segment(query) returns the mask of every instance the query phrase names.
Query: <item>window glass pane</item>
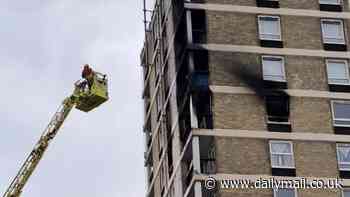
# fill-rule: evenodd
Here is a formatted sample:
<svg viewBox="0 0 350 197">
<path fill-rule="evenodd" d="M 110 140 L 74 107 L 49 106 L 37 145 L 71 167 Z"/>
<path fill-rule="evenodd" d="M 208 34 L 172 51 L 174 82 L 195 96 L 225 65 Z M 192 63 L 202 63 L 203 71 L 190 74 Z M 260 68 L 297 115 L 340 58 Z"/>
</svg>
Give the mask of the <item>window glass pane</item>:
<svg viewBox="0 0 350 197">
<path fill-rule="evenodd" d="M 335 119 L 350 119 L 350 104 L 346 103 L 333 102 L 333 107 Z"/>
<path fill-rule="evenodd" d="M 348 69 L 347 65 L 345 62 L 337 61 L 329 61 L 328 60 L 327 65 L 328 78 L 330 82 L 340 82 L 347 83 L 349 78 L 348 73 Z"/>
<path fill-rule="evenodd" d="M 340 0 L 319 0 L 319 3 L 322 4 L 330 4 L 335 5 L 340 4 Z"/>
<path fill-rule="evenodd" d="M 282 58 L 275 57 L 277 58 L 271 57 L 263 57 L 262 63 L 263 65 L 263 69 L 264 79 L 267 80 L 279 80 L 277 81 L 285 80 L 284 67 Z"/>
<path fill-rule="evenodd" d="M 341 35 L 340 32 L 340 26 L 339 22 L 336 22 L 324 21 L 323 25 L 324 29 L 324 35 L 327 37 L 332 38 L 336 38 L 340 36 Z"/>
<path fill-rule="evenodd" d="M 322 27 L 323 37 L 325 42 L 332 42 L 330 43 L 337 42 L 343 42 L 344 40 L 344 34 L 342 24 L 340 21 L 322 21 Z"/>
<path fill-rule="evenodd" d="M 295 190 L 293 189 L 276 189 L 275 192 L 275 197 L 295 197 Z"/>
<path fill-rule="evenodd" d="M 271 150 L 272 148 L 271 152 L 274 153 L 292 153 L 291 146 L 291 144 L 286 142 L 287 143 L 279 142 L 273 142 L 271 145 Z"/>
<path fill-rule="evenodd" d="M 272 167 L 294 167 L 294 163 L 292 155 L 283 155 L 273 154 L 271 157 Z"/>
<path fill-rule="evenodd" d="M 343 191 L 343 197 L 350 197 L 350 190 L 348 189 L 344 190 Z"/>
<path fill-rule="evenodd" d="M 339 162 L 350 162 L 350 147 L 344 146 L 338 146 L 338 158 Z"/>
<path fill-rule="evenodd" d="M 343 170 L 344 171 L 350 171 L 350 164 L 348 164 L 340 163 L 339 165 L 339 169 Z"/>
<path fill-rule="evenodd" d="M 266 39 L 280 39 L 280 26 L 279 19 L 274 17 L 259 17 L 259 31 L 261 38 Z"/>
<path fill-rule="evenodd" d="M 262 27 L 261 32 L 265 34 L 278 34 L 278 30 L 279 26 L 278 21 L 276 18 L 269 18 L 265 17 L 260 19 L 263 21 L 261 21 Z"/>
</svg>

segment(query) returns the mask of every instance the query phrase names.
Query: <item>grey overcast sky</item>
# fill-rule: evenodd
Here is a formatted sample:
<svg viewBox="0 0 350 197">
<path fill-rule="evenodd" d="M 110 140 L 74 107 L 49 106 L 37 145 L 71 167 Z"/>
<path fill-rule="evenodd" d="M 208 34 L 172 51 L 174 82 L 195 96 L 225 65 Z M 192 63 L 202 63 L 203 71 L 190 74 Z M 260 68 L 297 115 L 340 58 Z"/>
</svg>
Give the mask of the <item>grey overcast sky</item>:
<svg viewBox="0 0 350 197">
<path fill-rule="evenodd" d="M 142 84 L 139 63 L 139 54 L 143 43 L 142 0 L 73 0 L 0 0 L 0 105 L 0 192 L 3 193 L 40 136 L 61 101 L 72 92 L 74 82 L 79 79 L 83 63 L 89 63 L 97 70 L 108 74 L 110 79 L 110 101 L 88 114 L 75 110 L 70 115 L 25 188 L 23 196 L 28 197 L 48 196 L 53 197 L 71 196 L 102 197 L 140 197 L 145 195 L 145 178 L 143 164 L 144 143 L 142 130 L 143 114 L 141 95 Z"/>
</svg>

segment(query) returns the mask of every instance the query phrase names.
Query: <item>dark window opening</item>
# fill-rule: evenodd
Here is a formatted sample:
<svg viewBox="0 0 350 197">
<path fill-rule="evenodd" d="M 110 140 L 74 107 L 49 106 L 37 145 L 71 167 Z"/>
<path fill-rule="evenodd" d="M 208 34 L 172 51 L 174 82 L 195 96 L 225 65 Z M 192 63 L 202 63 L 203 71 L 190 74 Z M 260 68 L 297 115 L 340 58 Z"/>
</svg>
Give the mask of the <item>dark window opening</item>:
<svg viewBox="0 0 350 197">
<path fill-rule="evenodd" d="M 276 8 L 279 8 L 280 7 L 279 2 L 278 0 L 257 0 L 257 6 L 260 7 Z"/>
<path fill-rule="evenodd" d="M 188 69 L 188 65 L 186 60 L 180 68 L 177 75 L 177 81 L 176 79 L 177 85 L 177 102 L 179 106 L 183 103 L 184 98 L 188 85 L 188 76 L 189 72 Z"/>
<path fill-rule="evenodd" d="M 191 132 L 191 125 L 190 118 L 191 120 L 190 114 L 190 110 L 189 99 L 187 99 L 187 101 L 185 105 L 182 113 L 179 118 L 180 135 L 180 139 L 181 141 L 183 146 L 184 146 Z"/>
<path fill-rule="evenodd" d="M 260 43 L 262 47 L 275 48 L 282 48 L 284 47 L 283 42 L 283 41 L 267 40 L 260 40 Z"/>
<path fill-rule="evenodd" d="M 209 129 L 213 129 L 212 101 L 212 97 L 211 92 L 207 91 L 203 92 L 198 92 L 194 94 L 193 95 L 194 105 L 196 112 L 198 123 L 198 128 Z"/>
<path fill-rule="evenodd" d="M 208 69 L 209 71 L 208 58 L 208 51 L 204 50 L 199 50 L 197 51 L 193 51 L 194 70 L 191 75 L 191 87 L 192 91 L 197 92 L 205 91 L 209 91 L 209 74 Z"/>
<path fill-rule="evenodd" d="M 288 96 L 284 95 L 280 95 L 276 94 L 277 95 L 270 95 L 266 96 L 266 105 L 268 117 L 268 121 L 277 122 L 289 122 L 289 100 Z"/>
<path fill-rule="evenodd" d="M 281 91 L 275 91 L 267 94 L 265 97 L 267 116 L 267 121 L 268 129 L 269 131 L 284 132 L 290 132 L 291 130 L 291 126 L 289 120 L 289 113 L 290 115 L 289 106 L 289 96 L 285 93 Z"/>
<path fill-rule="evenodd" d="M 181 57 L 187 46 L 187 31 L 185 18 L 184 16 L 181 20 L 180 25 L 179 23 L 178 29 L 176 33 L 174 45 L 175 51 L 175 58 L 177 59 L 181 59 Z"/>
<path fill-rule="evenodd" d="M 191 12 L 192 22 L 192 26 L 193 42 L 196 43 L 205 43 L 206 41 L 206 14 L 204 10 L 194 10 Z"/>
<path fill-rule="evenodd" d="M 349 179 L 350 179 L 350 171 L 341 171 L 343 170 L 339 171 L 339 174 L 340 178 Z"/>
<path fill-rule="evenodd" d="M 287 82 L 273 81 L 264 80 L 263 85 L 264 83 L 264 88 L 269 89 L 287 89 Z"/>
<path fill-rule="evenodd" d="M 350 92 L 350 85 L 333 84 L 329 84 L 329 91 L 336 92 Z"/>
<path fill-rule="evenodd" d="M 347 51 L 347 45 L 343 44 L 330 44 L 324 43 L 324 50 L 331 51 Z"/>
<path fill-rule="evenodd" d="M 295 177 L 296 175 L 296 169 L 294 168 L 288 169 L 290 168 L 272 168 L 272 175 L 275 176 L 290 176 Z"/>
<path fill-rule="evenodd" d="M 195 71 L 206 71 L 206 73 L 209 69 L 209 65 L 208 64 L 209 58 L 208 51 L 206 50 L 197 50 L 193 52 L 194 65 Z"/>
<path fill-rule="evenodd" d="M 320 10 L 323 11 L 339 12 L 342 12 L 343 10 L 342 5 L 338 4 L 340 5 L 325 4 L 320 4 Z"/>
<path fill-rule="evenodd" d="M 183 13 L 185 2 L 185 0 L 171 0 L 171 4 L 173 8 L 172 11 L 173 9 L 172 14 L 173 12 L 173 18 L 180 18 Z"/>
</svg>

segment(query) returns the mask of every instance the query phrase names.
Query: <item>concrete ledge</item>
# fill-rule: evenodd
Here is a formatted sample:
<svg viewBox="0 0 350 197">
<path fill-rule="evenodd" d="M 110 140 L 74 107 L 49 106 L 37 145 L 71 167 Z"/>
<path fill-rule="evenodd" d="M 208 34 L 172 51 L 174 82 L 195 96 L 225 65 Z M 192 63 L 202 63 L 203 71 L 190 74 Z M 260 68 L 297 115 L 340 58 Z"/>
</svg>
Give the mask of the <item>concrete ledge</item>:
<svg viewBox="0 0 350 197">
<path fill-rule="evenodd" d="M 331 92 L 325 91 L 312 90 L 294 89 L 288 89 L 284 90 L 287 94 L 293 97 L 301 97 L 320 98 L 339 99 L 346 100 L 350 100 L 350 93 Z M 250 89 L 251 88 L 245 87 L 225 86 L 218 86 L 212 85 L 211 84 L 210 89 L 213 93 L 235 94 L 255 94 L 255 92 Z"/>
<path fill-rule="evenodd" d="M 277 55 L 298 56 L 302 56 L 332 58 L 338 58 L 349 59 L 350 55 L 350 52 L 339 52 L 320 50 L 301 49 L 287 48 L 268 48 L 257 46 L 240 45 L 218 44 L 190 44 L 188 49 L 199 50 L 203 50 L 225 52 L 236 52 L 247 53 L 264 54 Z"/>
<path fill-rule="evenodd" d="M 241 138 L 260 139 L 283 140 L 306 141 L 332 142 L 337 143 L 350 143 L 350 135 L 339 135 L 333 134 L 315 133 L 295 132 L 289 133 L 275 132 L 251 130 L 226 129 L 215 129 L 211 130 L 207 129 L 193 129 L 193 136 L 211 136 L 222 137 Z"/>
<path fill-rule="evenodd" d="M 305 16 L 321 18 L 331 18 L 350 19 L 350 12 L 329 12 L 316 10 L 300 9 L 281 8 L 277 9 L 273 8 L 268 8 L 248 6 L 244 6 L 224 4 L 217 4 L 195 3 L 185 3 L 185 8 L 193 10 L 206 10 L 215 11 L 230 12 L 234 12 L 252 14 L 266 14 L 275 15 L 298 16 Z"/>
</svg>

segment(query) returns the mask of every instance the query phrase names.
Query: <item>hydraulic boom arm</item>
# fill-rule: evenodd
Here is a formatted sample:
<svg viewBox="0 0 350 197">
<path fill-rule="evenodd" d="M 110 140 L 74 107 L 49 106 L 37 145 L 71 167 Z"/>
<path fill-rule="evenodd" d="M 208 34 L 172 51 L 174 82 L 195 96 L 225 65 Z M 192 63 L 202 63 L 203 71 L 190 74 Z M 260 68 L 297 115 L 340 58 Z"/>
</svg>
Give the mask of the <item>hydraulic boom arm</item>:
<svg viewBox="0 0 350 197">
<path fill-rule="evenodd" d="M 22 190 L 31 175 L 43 156 L 49 144 L 56 134 L 71 110 L 74 106 L 74 98 L 67 98 L 54 115 L 44 132 L 37 143 L 32 151 L 22 166 L 17 175 L 5 193 L 3 197 L 16 197 L 20 196 Z"/>
<path fill-rule="evenodd" d="M 89 67 L 90 71 L 87 78 L 83 72 L 84 79 L 86 77 L 86 81 L 78 81 L 75 85 L 75 89 L 73 95 L 65 99 L 62 104 L 52 118 L 50 122 L 43 133 L 40 138 L 20 169 L 16 176 L 13 180 L 3 196 L 4 197 L 19 197 L 25 185 L 37 166 L 46 151 L 48 146 L 53 139 L 56 135 L 63 123 L 74 106 L 78 109 L 87 112 L 95 108 L 104 102 L 108 100 L 107 85 L 107 81 L 106 76 L 93 71 Z"/>
</svg>

